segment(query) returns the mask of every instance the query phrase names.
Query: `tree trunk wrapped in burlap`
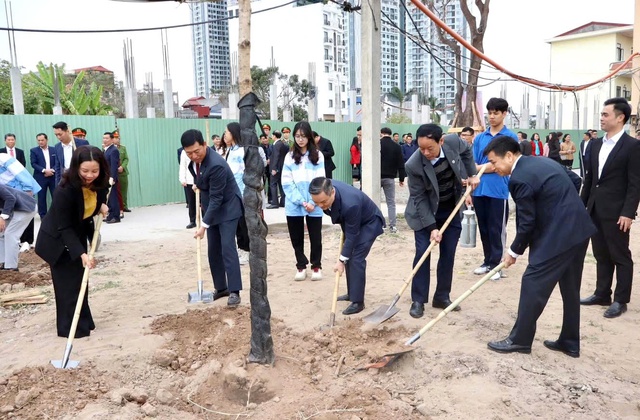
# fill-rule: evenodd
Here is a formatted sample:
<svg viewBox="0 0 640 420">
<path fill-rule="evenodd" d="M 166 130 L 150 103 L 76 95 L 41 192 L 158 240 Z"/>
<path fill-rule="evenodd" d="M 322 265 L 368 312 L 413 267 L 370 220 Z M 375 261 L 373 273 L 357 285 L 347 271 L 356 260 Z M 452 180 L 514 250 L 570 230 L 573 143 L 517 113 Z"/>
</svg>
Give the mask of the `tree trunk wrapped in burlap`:
<svg viewBox="0 0 640 420">
<path fill-rule="evenodd" d="M 245 185 L 244 196 L 245 217 L 250 239 L 250 287 L 251 321 L 252 332 L 251 337 L 251 350 L 248 358 L 250 362 L 266 364 L 273 364 L 275 359 L 270 323 L 271 311 L 267 293 L 267 264 L 266 260 L 267 252 L 266 236 L 267 232 L 267 226 L 262 217 L 262 197 L 264 164 L 258 149 L 259 145 L 255 127 L 257 119 L 254 109 L 259 102 L 258 96 L 251 92 L 242 97 L 238 104 L 240 110 L 241 144 L 245 150 L 245 171 L 243 177 L 243 181 Z"/>
</svg>

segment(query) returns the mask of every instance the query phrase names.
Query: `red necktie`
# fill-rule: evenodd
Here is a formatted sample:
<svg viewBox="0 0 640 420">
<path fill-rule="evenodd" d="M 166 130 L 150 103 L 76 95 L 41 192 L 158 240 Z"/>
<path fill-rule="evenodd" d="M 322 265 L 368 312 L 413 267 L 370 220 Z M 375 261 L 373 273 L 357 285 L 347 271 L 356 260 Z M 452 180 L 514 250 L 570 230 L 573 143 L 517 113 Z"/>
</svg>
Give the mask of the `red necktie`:
<svg viewBox="0 0 640 420">
<path fill-rule="evenodd" d="M 10 151 L 10 155 L 13 157 L 15 157 L 14 150 L 15 149 L 11 149 Z"/>
</svg>

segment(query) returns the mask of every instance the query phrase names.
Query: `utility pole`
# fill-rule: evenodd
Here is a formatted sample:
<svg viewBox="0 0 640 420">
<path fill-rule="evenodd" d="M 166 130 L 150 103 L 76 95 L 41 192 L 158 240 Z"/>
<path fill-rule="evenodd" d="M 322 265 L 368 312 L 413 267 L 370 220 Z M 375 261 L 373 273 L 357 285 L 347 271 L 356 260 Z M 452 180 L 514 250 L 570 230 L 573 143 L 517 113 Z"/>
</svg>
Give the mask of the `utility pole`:
<svg viewBox="0 0 640 420">
<path fill-rule="evenodd" d="M 640 126 L 640 122 L 638 116 L 638 109 L 640 109 L 640 74 L 634 72 L 631 76 L 633 80 L 631 84 L 632 88 L 631 102 L 632 110 L 632 115 L 636 115 L 635 123 L 635 127 L 637 130 Z M 635 0 L 634 26 L 633 35 L 633 51 L 635 52 L 640 51 L 640 0 Z M 640 65 L 640 57 L 635 57 L 632 62 L 632 68 L 637 69 Z"/>
<path fill-rule="evenodd" d="M 380 64 L 381 44 L 381 0 L 372 0 L 363 4 L 361 29 L 362 51 L 362 140 L 361 146 L 362 168 L 361 184 L 363 191 L 379 206 L 381 197 L 380 190 L 381 186 L 380 169 L 380 130 L 381 126 L 380 93 L 381 68 Z"/>
</svg>

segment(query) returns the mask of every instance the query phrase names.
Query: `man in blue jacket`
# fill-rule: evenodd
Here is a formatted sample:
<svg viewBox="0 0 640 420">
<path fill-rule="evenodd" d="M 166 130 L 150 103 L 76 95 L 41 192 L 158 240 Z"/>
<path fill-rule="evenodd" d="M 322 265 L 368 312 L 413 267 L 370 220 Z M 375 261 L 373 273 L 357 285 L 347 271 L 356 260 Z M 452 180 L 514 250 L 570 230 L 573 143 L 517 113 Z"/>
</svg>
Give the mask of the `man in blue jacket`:
<svg viewBox="0 0 640 420">
<path fill-rule="evenodd" d="M 56 184 L 55 181 L 55 173 L 54 169 L 56 156 L 52 148 L 48 146 L 48 136 L 44 133 L 39 133 L 36 137 L 38 145 L 30 150 L 30 162 L 33 169 L 33 176 L 42 189 L 37 195 L 38 203 L 38 212 L 41 218 L 45 216 L 47 212 L 47 189 L 52 198 Z"/>
<path fill-rule="evenodd" d="M 376 238 L 383 233 L 384 218 L 379 209 L 369 197 L 359 190 L 339 181 L 321 177 L 313 179 L 309 187 L 309 191 L 313 200 L 326 214 L 330 216 L 333 224 L 340 224 L 344 237 L 344 243 L 341 250 L 339 260 L 333 270 L 342 274 L 346 269 L 347 289 L 347 295 L 341 296 L 337 300 L 353 302 L 341 313 L 348 315 L 361 312 L 365 308 L 364 297 L 366 282 L 366 259 Z"/>
</svg>

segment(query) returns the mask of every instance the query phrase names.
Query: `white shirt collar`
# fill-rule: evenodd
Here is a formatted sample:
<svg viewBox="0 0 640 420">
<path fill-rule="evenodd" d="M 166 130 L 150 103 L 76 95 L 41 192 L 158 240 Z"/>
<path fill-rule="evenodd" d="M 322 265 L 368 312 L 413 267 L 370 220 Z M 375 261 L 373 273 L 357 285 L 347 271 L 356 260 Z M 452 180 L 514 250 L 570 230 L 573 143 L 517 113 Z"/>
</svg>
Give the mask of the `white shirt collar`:
<svg viewBox="0 0 640 420">
<path fill-rule="evenodd" d="M 624 129 L 622 129 L 622 130 L 613 136 L 609 139 L 606 134 L 603 137 L 603 143 L 607 142 L 611 142 L 615 145 L 617 142 L 621 137 L 624 132 Z"/>
<path fill-rule="evenodd" d="M 445 156 L 443 147 L 442 146 L 440 150 L 440 154 L 437 159 L 430 160 L 430 163 L 433 165 L 435 165 L 439 159 L 444 158 Z"/>
<path fill-rule="evenodd" d="M 73 146 L 73 145 L 70 141 L 69 143 L 65 145 L 65 144 L 61 142 L 62 147 L 65 148 L 72 148 Z"/>
<path fill-rule="evenodd" d="M 522 157 L 524 155 L 519 155 L 516 159 L 511 169 L 511 172 L 512 174 L 515 169 L 518 162 Z"/>
</svg>

